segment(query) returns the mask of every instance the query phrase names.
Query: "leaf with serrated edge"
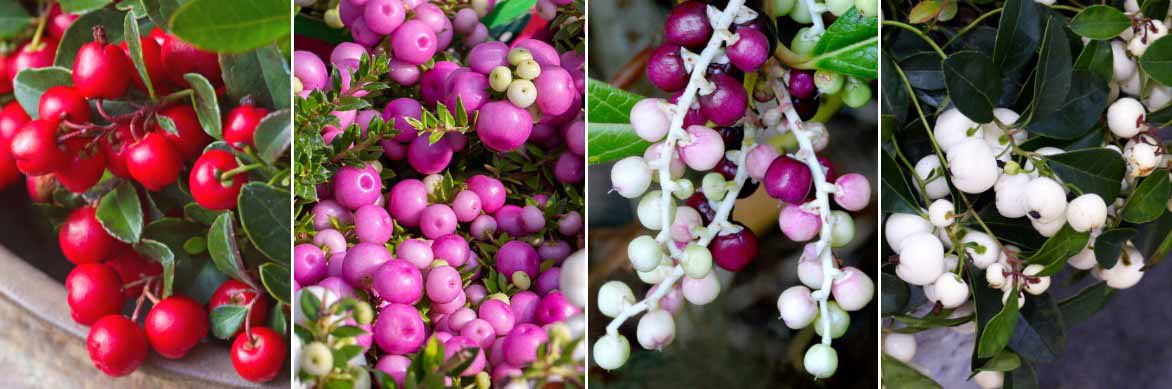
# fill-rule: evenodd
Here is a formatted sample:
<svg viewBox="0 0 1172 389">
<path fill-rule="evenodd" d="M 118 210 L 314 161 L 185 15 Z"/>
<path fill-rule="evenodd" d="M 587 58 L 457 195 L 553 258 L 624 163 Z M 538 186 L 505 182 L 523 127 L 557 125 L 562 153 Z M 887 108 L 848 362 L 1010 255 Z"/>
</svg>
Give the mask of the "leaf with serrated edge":
<svg viewBox="0 0 1172 389">
<path fill-rule="evenodd" d="M 245 307 L 237 305 L 223 305 L 213 309 L 210 313 L 211 332 L 216 338 L 228 340 L 241 328 L 249 311 Z M 252 325 L 258 325 L 261 323 L 252 323 Z"/>
<path fill-rule="evenodd" d="M 215 90 L 209 81 L 201 75 L 196 73 L 188 73 L 183 77 L 193 89 L 192 101 L 194 106 L 200 123 L 206 133 L 215 139 L 222 139 L 221 120 L 221 116 Z"/>
</svg>

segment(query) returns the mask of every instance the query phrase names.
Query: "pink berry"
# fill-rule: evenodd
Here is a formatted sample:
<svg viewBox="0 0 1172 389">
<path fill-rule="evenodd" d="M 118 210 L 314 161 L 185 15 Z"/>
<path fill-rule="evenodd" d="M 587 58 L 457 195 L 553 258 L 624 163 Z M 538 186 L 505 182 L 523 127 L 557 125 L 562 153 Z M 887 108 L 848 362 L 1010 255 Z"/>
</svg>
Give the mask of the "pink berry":
<svg viewBox="0 0 1172 389">
<path fill-rule="evenodd" d="M 482 208 L 485 213 L 494 213 L 506 202 L 506 190 L 502 182 L 494 178 L 483 175 L 476 175 L 469 178 L 466 183 L 469 190 L 475 193 L 480 199 Z"/>
<path fill-rule="evenodd" d="M 457 234 L 449 234 L 438 237 L 432 242 L 432 249 L 434 257 L 445 261 L 452 266 L 457 267 L 465 263 L 470 253 L 470 247 L 467 241 L 461 236 Z"/>
<path fill-rule="evenodd" d="M 326 276 L 327 268 L 326 259 L 323 252 L 318 246 L 311 244 L 300 244 L 294 247 L 294 277 L 297 282 L 303 284 L 314 284 Z"/>
<path fill-rule="evenodd" d="M 420 228 L 426 238 L 435 239 L 455 232 L 457 223 L 455 214 L 449 206 L 444 204 L 434 204 L 429 206 L 421 213 L 420 222 Z"/>
<path fill-rule="evenodd" d="M 373 326 L 374 338 L 376 344 L 386 353 L 401 355 L 415 352 L 420 348 L 426 338 L 427 330 L 419 313 L 415 308 L 409 305 L 391 303 L 381 309 Z"/>
<path fill-rule="evenodd" d="M 569 302 L 564 296 L 561 291 L 553 291 L 543 297 L 537 309 L 536 315 L 538 323 L 542 325 L 564 321 L 570 317 L 578 313 L 580 309 Z"/>
<path fill-rule="evenodd" d="M 493 41 L 481 43 L 471 48 L 468 53 L 467 58 L 468 66 L 474 71 L 487 76 L 495 67 L 502 66 L 509 66 L 507 59 L 509 48 L 505 43 Z"/>
<path fill-rule="evenodd" d="M 466 349 L 476 348 L 478 349 L 471 362 L 464 371 L 460 372 L 460 376 L 472 376 L 482 371 L 485 367 L 485 351 L 481 348 L 477 342 L 469 338 L 461 336 L 454 336 L 444 342 L 444 349 L 445 359 L 451 359 L 456 353 Z"/>
<path fill-rule="evenodd" d="M 839 177 L 835 182 L 836 188 L 834 195 L 834 201 L 847 210 L 852 211 L 859 211 L 866 207 L 870 202 L 871 188 L 868 180 L 864 175 L 856 173 L 850 173 Z"/>
<path fill-rule="evenodd" d="M 549 66 L 543 66 L 540 75 L 533 80 L 537 90 L 536 103 L 544 115 L 562 115 L 573 106 L 574 98 L 578 93 L 574 86 L 573 79 L 567 71 L 559 67 Z"/>
<path fill-rule="evenodd" d="M 512 277 L 515 272 L 524 272 L 532 279 L 537 277 L 539 269 L 539 258 L 535 249 L 527 243 L 520 241 L 514 240 L 507 242 L 501 246 L 495 258 L 497 270 L 499 272 L 507 277 Z"/>
<path fill-rule="evenodd" d="M 469 190 L 465 190 L 458 193 L 452 201 L 451 206 L 456 215 L 458 221 L 462 223 L 466 223 L 471 221 L 479 215 L 481 210 L 481 200 L 477 194 Z"/>
<path fill-rule="evenodd" d="M 520 324 L 511 330 L 504 339 L 502 346 L 502 350 L 506 362 L 516 366 L 524 366 L 536 360 L 537 356 L 537 349 L 548 341 L 548 337 L 545 331 L 539 326 L 532 324 Z"/>
<path fill-rule="evenodd" d="M 633 106 L 630 113 L 631 123 L 634 130 L 639 137 L 649 142 L 657 142 L 661 140 L 666 136 L 670 123 L 670 118 L 665 108 L 668 104 L 665 100 L 656 98 L 647 98 L 640 101 Z"/>
<path fill-rule="evenodd" d="M 536 323 L 536 315 L 541 299 L 537 294 L 531 291 L 521 291 L 512 296 L 510 300 L 510 307 L 513 311 L 516 323 Z"/>
<path fill-rule="evenodd" d="M 818 214 L 814 213 L 808 212 L 796 204 L 785 204 L 780 212 L 778 221 L 780 228 L 785 236 L 791 240 L 797 242 L 803 242 L 808 241 L 817 236 L 821 226 L 821 221 Z"/>
<path fill-rule="evenodd" d="M 699 171 L 707 171 L 713 169 L 720 161 L 724 156 L 725 148 L 722 139 L 718 133 L 710 128 L 702 126 L 689 126 L 686 131 L 690 139 L 679 150 L 681 159 L 689 168 Z"/>
<path fill-rule="evenodd" d="M 760 144 L 751 149 L 746 157 L 746 168 L 749 177 L 758 181 L 762 181 L 771 163 L 780 155 L 776 148 L 767 144 Z"/>
<path fill-rule="evenodd" d="M 372 278 L 375 273 L 383 264 L 392 259 L 390 254 L 382 244 L 368 243 L 363 242 L 356 245 L 347 251 L 343 265 L 343 278 L 352 286 L 364 289 L 370 286 Z"/>
<path fill-rule="evenodd" d="M 336 172 L 333 180 L 334 184 L 333 192 L 336 201 L 349 209 L 356 209 L 362 206 L 374 203 L 381 194 L 382 183 L 377 173 L 372 168 L 362 168 L 347 166 L 341 168 Z"/>
<path fill-rule="evenodd" d="M 408 20 L 400 25 L 392 34 L 391 43 L 392 50 L 395 58 L 404 62 L 416 64 L 423 64 L 432 58 L 437 49 L 437 39 L 434 31 L 424 23 L 416 20 Z"/>
<path fill-rule="evenodd" d="M 379 244 L 386 243 L 392 235 L 393 231 L 393 222 L 390 216 L 384 208 L 371 204 L 359 208 L 354 212 L 355 226 L 355 232 L 358 237 L 360 242 L 367 242 Z"/>
<path fill-rule="evenodd" d="M 476 126 L 476 132 L 486 146 L 496 151 L 511 151 L 521 146 L 529 138 L 533 125 L 533 121 L 528 111 L 518 108 L 508 101 L 494 101 L 483 105 L 479 111 Z"/>
<path fill-rule="evenodd" d="M 462 281 L 459 273 L 454 267 L 448 266 L 442 266 L 430 270 L 427 277 L 426 289 L 426 293 L 429 299 L 434 303 L 442 304 L 452 302 L 458 295 L 463 293 L 462 286 Z"/>
<path fill-rule="evenodd" d="M 422 275 L 418 268 L 405 260 L 392 260 L 383 264 L 377 271 L 373 280 L 372 288 L 381 299 L 393 303 L 413 305 L 423 297 L 424 287 Z"/>
<path fill-rule="evenodd" d="M 408 147 L 407 159 L 412 168 L 421 173 L 426 174 L 433 174 L 441 172 L 446 168 L 452 159 L 453 151 L 446 141 L 442 139 L 438 142 L 432 143 L 428 137 L 420 136 L 413 140 Z"/>
<path fill-rule="evenodd" d="M 481 348 L 490 348 L 496 338 L 495 328 L 487 321 L 480 318 L 476 318 L 463 325 L 460 331 L 460 335 L 473 340 L 477 342 Z"/>
<path fill-rule="evenodd" d="M 414 227 L 419 225 L 419 221 L 422 214 L 427 205 L 427 190 L 425 185 L 421 181 L 414 179 L 406 179 L 395 184 L 389 193 L 387 199 L 387 208 L 390 214 L 400 224 L 406 227 Z"/>
<path fill-rule="evenodd" d="M 434 259 L 434 253 L 428 244 L 418 239 L 407 239 L 399 244 L 396 248 L 396 256 L 400 259 L 405 260 L 420 269 L 424 269 L 430 266 Z"/>
<path fill-rule="evenodd" d="M 502 301 L 495 299 L 490 299 L 481 303 L 478 312 L 478 317 L 486 321 L 491 324 L 497 336 L 503 336 L 513 329 L 515 324 L 515 318 L 508 304 Z"/>
<path fill-rule="evenodd" d="M 366 25 L 371 31 L 380 35 L 389 35 L 403 24 L 406 14 L 403 4 L 398 0 L 369 0 L 364 8 L 363 19 Z"/>
</svg>

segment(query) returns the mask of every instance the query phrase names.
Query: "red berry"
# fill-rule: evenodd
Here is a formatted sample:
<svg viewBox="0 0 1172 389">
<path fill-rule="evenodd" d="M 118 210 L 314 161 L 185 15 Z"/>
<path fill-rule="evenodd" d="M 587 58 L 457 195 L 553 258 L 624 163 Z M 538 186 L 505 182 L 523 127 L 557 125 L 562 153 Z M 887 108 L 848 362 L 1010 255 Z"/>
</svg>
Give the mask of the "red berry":
<svg viewBox="0 0 1172 389">
<path fill-rule="evenodd" d="M 70 308 L 72 318 L 78 323 L 84 325 L 90 325 L 105 316 L 118 313 L 122 308 L 124 300 L 121 280 L 116 272 L 108 266 L 97 263 L 87 263 L 76 266 L 67 277 L 65 284 L 67 291 L 67 302 Z"/>
<path fill-rule="evenodd" d="M 79 50 L 73 66 L 72 79 L 75 87 L 81 95 L 87 98 L 100 98 L 111 99 L 119 97 L 125 93 L 130 81 L 130 76 L 134 69 L 126 55 L 116 45 L 106 44 L 104 27 L 96 26 L 93 31 L 95 41 L 84 44 Z"/>
<path fill-rule="evenodd" d="M 148 35 L 150 38 L 154 39 L 161 48 L 167 36 L 167 33 L 161 29 L 156 27 L 152 28 Z"/>
<path fill-rule="evenodd" d="M 233 109 L 226 117 L 223 128 L 223 137 L 226 143 L 237 149 L 242 149 L 245 145 L 254 146 L 254 133 L 259 122 L 270 112 L 264 108 L 256 107 L 250 104 L 244 104 Z"/>
<path fill-rule="evenodd" d="M 4 94 L 12 92 L 13 90 L 12 78 L 7 76 L 9 72 L 9 68 L 11 65 L 11 59 L 9 56 L 0 54 L 0 94 Z"/>
<path fill-rule="evenodd" d="M 714 260 L 720 267 L 733 272 L 740 271 L 750 264 L 758 256 L 758 243 L 755 234 L 747 228 L 742 228 L 739 232 L 723 235 L 719 235 L 712 240 L 710 249 Z"/>
<path fill-rule="evenodd" d="M 96 368 L 108 375 L 118 377 L 129 374 L 138 368 L 145 360 L 147 353 L 147 340 L 142 328 L 128 318 L 118 314 L 110 314 L 97 321 L 91 329 L 86 342 L 90 358 Z"/>
<path fill-rule="evenodd" d="M 67 29 L 78 19 L 79 15 L 62 12 L 59 3 L 54 3 L 50 11 L 49 17 L 48 30 L 49 35 L 54 38 L 59 40 Z"/>
<path fill-rule="evenodd" d="M 225 186 L 220 178 L 221 174 L 239 166 L 233 154 L 222 150 L 210 150 L 199 158 L 194 164 L 189 179 L 189 187 L 194 200 L 201 206 L 210 210 L 223 210 L 235 208 L 237 204 L 237 197 L 242 187 L 247 181 L 247 173 L 236 174 L 231 178 L 230 185 Z"/>
<path fill-rule="evenodd" d="M 96 217 L 96 209 L 91 206 L 82 206 L 71 212 L 58 231 L 59 244 L 62 251 L 69 260 L 76 264 L 99 263 L 109 258 L 120 245 L 118 241 L 107 233 Z"/>
<path fill-rule="evenodd" d="M 106 156 L 107 167 L 111 173 L 119 177 L 128 179 L 132 178 L 128 170 L 126 162 L 126 152 L 133 139 L 130 130 L 129 122 L 120 122 L 114 131 L 107 137 L 103 137 L 100 142 L 102 149 Z"/>
<path fill-rule="evenodd" d="M 55 86 L 46 90 L 42 95 L 39 102 L 39 117 L 44 119 L 59 120 L 63 119 L 73 123 L 85 123 L 89 121 L 90 117 L 90 113 L 89 106 L 86 101 L 74 88 L 66 86 Z"/>
<path fill-rule="evenodd" d="M 16 165 L 15 160 L 10 153 L 9 148 L 2 144 L 0 144 L 0 190 L 4 189 L 21 178 L 21 174 Z"/>
<path fill-rule="evenodd" d="M 16 161 L 18 169 L 26 175 L 42 175 L 51 173 L 63 167 L 69 161 L 66 153 L 57 146 L 57 122 L 38 119 L 28 122 L 16 133 L 11 142 L 11 152 Z"/>
<path fill-rule="evenodd" d="M 104 151 L 99 147 L 94 147 L 86 151 L 86 146 L 90 143 L 90 139 L 74 138 L 63 143 L 69 157 L 65 166 L 53 174 L 61 184 L 71 192 L 80 194 L 86 191 L 99 181 L 106 167 L 106 159 Z"/>
<path fill-rule="evenodd" d="M 14 78 L 21 70 L 48 67 L 53 65 L 55 54 L 57 47 L 57 41 L 50 38 L 45 38 L 36 47 L 30 46 L 31 42 L 27 43 L 11 58 L 11 62 L 8 68 L 8 78 Z"/>
<path fill-rule="evenodd" d="M 147 337 L 151 345 L 158 353 L 167 358 L 176 359 L 183 357 L 188 351 L 199 343 L 207 334 L 209 330 L 208 314 L 200 303 L 191 298 L 184 296 L 175 295 L 162 300 L 151 309 L 146 318 L 145 325 Z"/>
<path fill-rule="evenodd" d="M 158 95 L 170 93 L 172 88 L 170 78 L 166 75 L 161 58 L 161 48 L 159 43 L 153 38 L 149 36 L 142 36 L 140 39 L 140 46 L 142 51 L 143 63 L 154 88 L 154 92 Z M 146 91 L 145 84 L 138 72 L 136 67 L 131 70 L 134 72 L 130 78 L 133 85 L 140 91 Z M 119 46 L 127 57 L 131 57 L 127 44 L 124 40 Z"/>
<path fill-rule="evenodd" d="M 182 166 L 182 162 L 179 151 L 162 135 L 158 133 L 150 133 L 130 145 L 125 155 L 127 168 L 133 178 L 152 191 L 158 191 L 175 181 Z"/>
<path fill-rule="evenodd" d="M 145 259 L 132 249 L 128 249 L 118 250 L 114 256 L 105 262 L 106 265 L 114 269 L 118 274 L 124 285 L 136 282 L 146 277 L 153 276 L 161 274 L 162 270 L 161 264 L 155 261 Z M 129 299 L 138 297 L 142 292 L 144 285 L 140 284 L 130 287 L 124 288 L 125 297 Z"/>
<path fill-rule="evenodd" d="M 168 74 L 172 82 L 177 85 L 185 86 L 189 83 L 184 79 L 184 75 L 191 73 L 197 73 L 205 77 L 213 85 L 222 85 L 221 71 L 216 53 L 203 51 L 171 35 L 166 35 L 162 43 L 161 59 L 164 69 L 168 69 Z"/>
<path fill-rule="evenodd" d="M 269 309 L 270 302 L 266 295 L 258 293 L 256 289 L 238 280 L 230 279 L 220 285 L 214 292 L 208 304 L 209 312 L 221 306 L 232 305 L 245 306 L 254 299 L 259 299 L 251 306 L 249 314 L 249 323 L 254 326 L 264 323 L 267 318 Z M 243 324 L 234 335 L 239 335 L 244 329 Z"/>
<path fill-rule="evenodd" d="M 191 105 L 183 104 L 169 107 L 163 110 L 159 114 L 172 120 L 179 135 L 164 131 L 160 125 L 157 131 L 163 133 L 182 154 L 184 160 L 190 160 L 199 157 L 203 150 L 212 140 L 204 131 L 198 120 L 195 110 Z"/>
<path fill-rule="evenodd" d="M 19 104 L 17 101 L 12 101 L 3 107 L 0 111 L 0 144 L 7 148 L 8 144 L 22 126 L 31 120 L 29 116 Z"/>
<path fill-rule="evenodd" d="M 46 176 L 26 176 L 26 186 L 30 199 L 37 203 L 46 203 L 50 202 L 52 196 L 52 192 L 56 187 L 57 184 L 55 180 L 52 176 L 44 175 Z"/>
<path fill-rule="evenodd" d="M 233 366 L 241 377 L 251 382 L 265 382 L 273 380 L 280 371 L 286 359 L 288 347 L 283 338 L 276 332 L 266 327 L 251 327 L 251 338 L 248 333 L 242 333 L 237 336 L 232 345 L 231 354 Z"/>
</svg>

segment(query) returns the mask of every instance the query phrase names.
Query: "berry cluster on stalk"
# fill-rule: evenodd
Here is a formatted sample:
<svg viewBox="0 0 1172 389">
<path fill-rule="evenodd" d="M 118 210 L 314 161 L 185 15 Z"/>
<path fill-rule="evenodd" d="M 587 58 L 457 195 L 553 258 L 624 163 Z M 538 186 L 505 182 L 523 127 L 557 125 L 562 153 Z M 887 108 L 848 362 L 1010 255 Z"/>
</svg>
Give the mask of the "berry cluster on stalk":
<svg viewBox="0 0 1172 389">
<path fill-rule="evenodd" d="M 142 236 L 144 226 L 189 225 L 177 217 L 185 212 L 234 212 L 243 185 L 257 178 L 270 178 L 275 167 L 256 158 L 253 134 L 268 111 L 247 101 L 231 109 L 221 126 L 223 142 L 215 142 L 196 113 L 195 79 L 222 88 L 221 70 L 216 53 L 202 51 L 158 27 L 140 38 L 137 32 L 121 34 L 137 43 L 108 41 L 107 26 L 72 26 L 78 16 L 62 12 L 57 2 L 47 2 L 35 33 L 13 54 L 0 56 L 0 94 L 11 93 L 16 77 L 53 66 L 58 42 L 67 30 L 84 28 L 93 38 L 78 49 L 70 69 L 60 69 L 70 81 L 46 88 L 36 101 L 11 100 L 0 112 L 0 188 L 24 179 L 30 198 L 41 205 L 69 213 L 57 230 L 58 246 L 74 267 L 64 281 L 72 320 L 89 328 L 86 345 L 95 368 L 113 377 L 131 374 L 145 361 L 149 348 L 168 359 L 181 359 L 209 335 L 212 311 L 221 306 L 242 307 L 248 317 L 228 335 L 236 337 L 231 348 L 232 363 L 240 377 L 256 382 L 273 381 L 283 365 L 288 351 L 284 337 L 266 326 L 272 301 L 257 283 L 230 279 L 217 286 L 207 306 L 191 296 L 172 291 L 175 249 Z M 130 233 L 112 217 L 102 219 L 106 202 L 122 202 L 116 211 L 132 215 L 139 231 Z M 180 243 L 190 256 L 207 253 L 207 242 L 198 235 Z M 136 301 L 129 317 L 123 313 L 127 301 Z M 130 107 L 110 112 L 119 103 Z M 132 14 L 127 16 L 128 23 L 138 23 Z M 153 215 L 143 202 L 155 207 Z"/>
<path fill-rule="evenodd" d="M 649 82 L 672 95 L 671 99 L 647 98 L 635 104 L 630 114 L 632 128 L 644 141 L 653 142 L 643 155 L 624 158 L 611 167 L 612 189 L 625 198 L 639 198 L 637 213 L 640 224 L 656 233 L 632 239 L 627 253 L 642 282 L 654 285 L 642 301 L 636 299 L 630 286 L 616 280 L 601 285 L 596 304 L 603 315 L 614 318 L 593 347 L 594 362 L 607 370 L 622 367 L 630 354 L 629 341 L 617 331 L 625 321 L 643 312 L 637 327 L 637 343 L 646 349 L 661 350 L 675 339 L 674 315 L 682 308 L 682 300 L 701 306 L 712 302 L 722 290 L 716 268 L 731 272 L 743 271 L 759 254 L 756 234 L 729 218 L 737 199 L 746 197 L 761 187 L 783 207 L 777 224 L 791 241 L 807 242 L 798 271 L 804 286 L 793 286 L 778 295 L 779 317 L 793 330 L 814 324 L 822 340 L 808 349 L 803 362 L 807 371 L 818 379 L 832 376 L 837 367 L 837 356 L 829 342 L 845 333 L 849 320 L 847 312 L 861 309 L 873 299 L 874 283 L 862 270 L 839 266 L 831 251 L 854 239 L 854 224 L 848 212 L 863 210 L 871 200 L 870 182 L 861 173 L 836 176 L 829 161 L 816 155 L 828 144 L 828 134 L 822 124 L 808 121 L 818 109 L 819 92 L 829 95 L 840 93 L 846 76 L 818 70 L 837 85 L 831 90 L 815 84 L 815 71 L 786 69 L 772 55 L 771 21 L 737 0 L 730 1 L 723 10 L 694 0 L 677 5 L 666 19 L 665 43 L 651 53 L 646 72 Z M 786 151 L 758 141 L 758 131 L 775 131 L 796 143 Z M 703 174 L 698 185 L 684 175 L 688 169 Z M 851 104 L 859 107 L 870 98 L 869 93 Z M 818 8 L 815 27 L 823 29 Z M 830 196 L 841 210 L 831 210 Z M 651 191 L 653 181 L 660 187 Z"/>
<path fill-rule="evenodd" d="M 493 10 L 493 1 L 439 2 L 389 0 L 341 0 L 337 5 L 304 3 L 330 26 L 348 29 L 352 39 L 321 50 L 296 50 L 294 73 L 298 121 L 297 176 L 299 181 L 294 277 L 300 307 L 295 314 L 294 366 L 298 383 L 312 387 L 369 386 L 526 387 L 554 382 L 583 387 L 584 330 L 585 269 L 582 185 L 585 167 L 584 56 L 555 41 L 566 18 L 581 18 L 579 3 L 541 1 L 532 19 L 549 18 L 546 28 L 524 31 L 507 41 L 496 41 L 480 19 Z"/>
</svg>

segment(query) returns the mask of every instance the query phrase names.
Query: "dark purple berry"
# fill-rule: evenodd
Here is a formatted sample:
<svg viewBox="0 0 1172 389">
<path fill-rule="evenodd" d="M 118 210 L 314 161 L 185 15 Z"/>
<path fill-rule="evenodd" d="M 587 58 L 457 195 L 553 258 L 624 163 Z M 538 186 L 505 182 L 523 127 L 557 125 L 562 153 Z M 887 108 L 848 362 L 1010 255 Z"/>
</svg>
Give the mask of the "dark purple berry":
<svg viewBox="0 0 1172 389">
<path fill-rule="evenodd" d="M 716 210 L 709 203 L 705 195 L 700 192 L 696 192 L 686 200 L 686 205 L 697 210 L 700 214 L 705 225 L 711 222 L 715 216 Z"/>
<path fill-rule="evenodd" d="M 744 138 L 744 132 L 743 127 L 737 126 L 735 127 L 718 127 L 715 129 L 720 135 L 724 143 L 726 150 L 738 150 L 741 148 Z"/>
<path fill-rule="evenodd" d="M 793 70 L 790 75 L 788 90 L 793 97 L 800 99 L 807 99 L 813 96 L 816 90 L 816 86 L 814 82 L 814 72 L 811 70 Z"/>
<path fill-rule="evenodd" d="M 803 99 L 793 98 L 791 101 L 797 113 L 802 120 L 810 120 L 816 115 L 819 107 L 818 99 Z"/>
<path fill-rule="evenodd" d="M 742 228 L 739 232 L 725 235 L 719 235 L 712 240 L 710 247 L 713 258 L 717 265 L 727 270 L 734 272 L 742 270 L 750 264 L 758 256 L 758 242 L 754 233 L 747 228 Z"/>
<path fill-rule="evenodd" d="M 713 32 L 707 16 L 707 4 L 697 1 L 688 1 L 675 7 L 669 15 L 665 23 L 665 37 L 668 42 L 691 48 L 698 48 L 705 45 Z"/>
<path fill-rule="evenodd" d="M 726 75 L 716 75 L 708 78 L 715 86 L 715 91 L 699 98 L 701 111 L 707 119 L 720 126 L 731 126 L 743 117 L 747 106 L 748 96 L 743 86 L 735 79 Z"/>
<path fill-rule="evenodd" d="M 662 90 L 669 92 L 674 92 L 682 89 L 687 85 L 688 79 L 688 74 L 684 66 L 683 60 L 680 54 L 680 47 L 672 44 L 664 44 L 653 51 L 648 61 L 646 69 L 646 74 L 649 82 L 653 85 Z"/>
</svg>

